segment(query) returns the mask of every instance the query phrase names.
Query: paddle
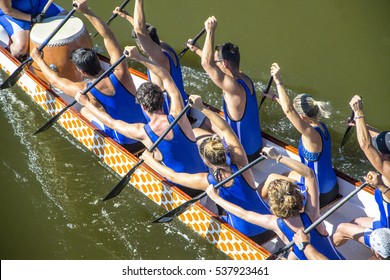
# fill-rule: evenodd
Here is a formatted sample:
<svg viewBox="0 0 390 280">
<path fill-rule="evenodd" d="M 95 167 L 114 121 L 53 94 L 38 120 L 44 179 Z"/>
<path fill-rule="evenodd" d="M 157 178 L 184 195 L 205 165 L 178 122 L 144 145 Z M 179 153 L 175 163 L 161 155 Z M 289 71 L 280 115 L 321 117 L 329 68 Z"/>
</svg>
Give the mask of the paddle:
<svg viewBox="0 0 390 280">
<path fill-rule="evenodd" d="M 127 50 L 113 65 L 112 65 L 97 78 L 85 89 L 80 93 L 84 95 L 88 92 L 98 83 L 104 78 L 123 61 L 126 59 Z M 45 131 L 51 127 L 61 116 L 63 114 L 71 107 L 78 102 L 75 99 L 73 102 L 69 104 L 65 107 L 56 115 L 45 124 L 32 135 L 35 135 L 41 132 Z"/>
<path fill-rule="evenodd" d="M 21 72 L 32 63 L 33 60 L 32 60 L 31 56 L 21 64 L 3 83 L 0 87 L 0 89 L 5 89 L 14 86 L 19 79 Z M 76 11 L 77 9 L 77 4 L 73 2 L 73 8 L 67 15 L 59 24 L 55 29 L 43 42 L 38 48 L 38 51 L 42 51 L 43 49 L 56 34 Z"/>
<path fill-rule="evenodd" d="M 192 45 L 194 45 L 201 36 L 206 32 L 205 28 L 203 28 L 189 43 Z M 186 47 L 179 53 L 178 58 L 180 59 L 189 49 L 188 45 L 187 47 Z"/>
<path fill-rule="evenodd" d="M 45 14 L 45 13 L 51 4 L 54 0 L 49 0 L 46 4 L 41 12 L 41 14 Z"/>
<path fill-rule="evenodd" d="M 342 148 L 350 137 L 351 133 L 350 132 L 352 128 L 352 127 L 353 126 L 349 125 L 354 119 L 354 111 L 352 111 L 350 116 L 347 121 L 347 128 L 344 134 L 341 144 L 340 148 Z"/>
<path fill-rule="evenodd" d="M 345 197 L 323 215 L 317 220 L 304 230 L 304 233 L 307 234 L 313 229 L 326 219 L 326 218 L 332 214 L 350 199 L 361 190 L 368 185 L 370 185 L 366 182 L 365 182 Z M 282 248 L 278 250 L 278 251 L 267 258 L 267 260 L 274 260 L 278 259 L 281 254 L 282 254 L 290 248 L 295 244 L 293 240 L 291 242 L 287 244 Z"/>
<path fill-rule="evenodd" d="M 124 188 L 130 180 L 132 175 L 137 169 L 144 161 L 143 159 L 140 159 L 131 169 L 121 180 L 114 188 L 103 200 L 104 201 L 115 197 L 120 194 L 120 193 Z M 186 112 L 190 109 L 190 104 L 188 103 L 175 119 L 166 129 L 160 136 L 156 141 L 148 150 L 149 152 L 153 152 L 153 151 L 158 145 L 172 129 Z"/>
<path fill-rule="evenodd" d="M 118 14 L 113 13 L 109 19 L 106 23 L 108 25 L 110 25 L 110 22 L 115 19 L 118 15 Z M 120 5 L 119 10 L 121 11 L 130 1 L 131 0 L 126 0 Z M 100 33 L 96 32 L 93 37 L 95 37 Z"/>
<path fill-rule="evenodd" d="M 162 216 L 156 219 L 153 223 L 164 223 L 169 222 L 175 218 L 175 217 L 180 215 L 186 211 L 190 206 L 207 195 L 207 194 L 208 193 L 204 192 L 203 193 L 189 200 Z M 215 185 L 214 188 L 217 189 L 219 188 L 242 173 L 255 165 L 266 158 L 264 156 L 260 156 L 260 157 L 250 163 L 241 169 L 231 175 L 227 178 Z"/>
<path fill-rule="evenodd" d="M 264 89 L 264 93 L 268 93 L 272 84 L 273 80 L 273 79 L 272 75 L 269 79 L 268 83 L 265 90 Z M 259 105 L 258 109 L 260 110 L 260 108 L 265 100 L 266 98 L 266 96 L 263 96 Z"/>
</svg>

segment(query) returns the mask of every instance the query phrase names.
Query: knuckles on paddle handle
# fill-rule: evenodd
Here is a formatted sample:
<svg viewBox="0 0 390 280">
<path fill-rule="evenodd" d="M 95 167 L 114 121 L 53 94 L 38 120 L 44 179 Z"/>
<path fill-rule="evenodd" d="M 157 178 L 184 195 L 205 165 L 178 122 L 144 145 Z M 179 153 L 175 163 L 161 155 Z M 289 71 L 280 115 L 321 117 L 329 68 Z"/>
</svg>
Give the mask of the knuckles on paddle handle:
<svg viewBox="0 0 390 280">
<path fill-rule="evenodd" d="M 33 24 L 42 22 L 46 17 L 46 14 L 44 13 L 38 13 L 38 14 L 32 17 L 31 21 Z"/>
</svg>

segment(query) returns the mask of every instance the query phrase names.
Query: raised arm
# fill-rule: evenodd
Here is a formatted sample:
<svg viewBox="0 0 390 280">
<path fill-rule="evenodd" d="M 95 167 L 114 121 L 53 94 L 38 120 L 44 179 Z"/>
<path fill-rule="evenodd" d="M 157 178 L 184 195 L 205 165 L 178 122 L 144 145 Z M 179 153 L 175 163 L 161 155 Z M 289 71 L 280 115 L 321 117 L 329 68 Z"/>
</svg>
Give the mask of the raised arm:
<svg viewBox="0 0 390 280">
<path fill-rule="evenodd" d="M 351 100 L 349 104 L 351 108 L 355 114 L 355 122 L 357 134 L 357 137 L 360 147 L 368 159 L 375 169 L 383 175 L 386 179 L 386 181 L 390 183 L 390 160 L 385 160 L 382 155 L 378 152 L 372 144 L 370 134 L 366 124 L 363 109 L 363 103 L 361 97 L 356 94 Z"/>
<path fill-rule="evenodd" d="M 179 173 L 161 163 L 154 158 L 152 153 L 151 153 L 146 150 L 140 157 L 152 168 L 157 171 L 157 172 L 168 180 L 172 182 L 189 188 L 201 190 L 205 190 L 208 186 L 207 173 L 197 173 L 193 174 L 187 173 Z"/>
<path fill-rule="evenodd" d="M 120 9 L 120 7 L 116 7 L 113 12 L 115 14 L 116 14 L 125 19 L 134 27 L 134 20 L 133 16 L 128 13 L 125 9 Z"/>
<path fill-rule="evenodd" d="M 221 60 L 215 61 L 214 56 L 214 42 L 215 32 L 217 25 L 217 19 L 213 16 L 208 18 L 205 22 L 206 36 L 202 53 L 201 58 L 201 62 L 202 66 L 207 73 L 215 84 L 220 88 L 228 95 L 245 95 L 244 88 L 237 83 L 234 78 L 226 74 L 218 67 L 217 63 L 227 64 L 227 61 Z M 229 98 L 229 96 L 226 97 Z"/>
<path fill-rule="evenodd" d="M 317 184 L 316 177 L 313 170 L 304 164 L 300 162 L 289 157 L 286 157 L 280 154 L 275 148 L 271 147 L 264 147 L 262 152 L 266 157 L 274 160 L 278 163 L 280 163 L 284 165 L 293 171 L 297 172 L 297 173 L 305 178 L 305 185 L 307 188 L 307 201 L 305 210 L 310 212 L 316 216 L 319 215 L 319 192 Z"/>
<path fill-rule="evenodd" d="M 174 117 L 182 111 L 184 107 L 183 100 L 182 100 L 180 92 L 176 86 L 167 70 L 161 66 L 157 63 L 147 58 L 139 53 L 136 47 L 132 46 L 128 46 L 124 49 L 129 53 L 128 57 L 142 64 L 146 67 L 157 76 L 160 78 L 163 83 L 163 86 L 170 98 L 171 103 L 170 106 L 170 112 Z"/>
<path fill-rule="evenodd" d="M 277 88 L 278 96 L 277 100 L 281 106 L 283 111 L 289 120 L 292 124 L 302 135 L 304 143 L 307 147 L 312 143 L 321 143 L 321 137 L 319 133 L 308 123 L 302 119 L 295 109 L 292 102 L 286 92 L 284 86 L 281 76 L 280 66 L 276 63 L 273 63 L 271 67 L 271 74 L 273 77 Z"/>
<path fill-rule="evenodd" d="M 189 98 L 192 104 L 192 106 L 200 111 L 210 120 L 212 127 L 212 131 L 217 131 L 220 137 L 225 139 L 225 140 L 230 146 L 234 148 L 231 155 L 233 162 L 237 163 L 240 166 L 244 166 L 248 163 L 245 152 L 240 142 L 235 133 L 226 121 L 222 118 L 216 113 L 212 111 L 203 105 L 202 98 L 197 95 L 190 95 Z"/>
<path fill-rule="evenodd" d="M 78 7 L 77 9 L 89 20 L 98 33 L 102 36 L 105 46 L 110 57 L 111 64 L 117 61 L 121 57 L 123 52 L 121 47 L 119 43 L 116 39 L 113 33 L 106 23 L 93 12 L 88 6 L 88 0 L 74 0 L 75 3 L 77 3 Z M 120 70 L 124 72 L 128 72 L 126 63 L 125 61 L 119 65 L 116 70 Z"/>
<path fill-rule="evenodd" d="M 137 35 L 139 42 L 143 49 L 153 61 L 155 61 L 166 69 L 169 69 L 169 61 L 162 51 L 161 46 L 155 43 L 150 36 L 148 32 L 146 24 L 146 20 L 144 10 L 144 0 L 136 0 L 134 8 L 134 30 Z"/>
</svg>

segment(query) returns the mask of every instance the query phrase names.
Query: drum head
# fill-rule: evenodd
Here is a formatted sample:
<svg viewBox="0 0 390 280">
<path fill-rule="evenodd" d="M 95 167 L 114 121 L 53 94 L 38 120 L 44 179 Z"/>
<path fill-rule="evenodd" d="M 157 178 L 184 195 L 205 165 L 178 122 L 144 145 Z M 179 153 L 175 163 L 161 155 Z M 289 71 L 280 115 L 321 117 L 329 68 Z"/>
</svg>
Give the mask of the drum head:
<svg viewBox="0 0 390 280">
<path fill-rule="evenodd" d="M 76 40 L 83 35 L 86 31 L 85 25 L 79 18 L 75 17 L 70 17 L 67 21 L 50 41 L 46 46 L 59 46 L 66 45 Z M 51 17 L 44 20 L 40 23 L 34 25 L 30 33 L 30 38 L 35 44 L 39 45 L 43 43 L 44 41 L 56 28 L 66 16 L 54 16 L 56 17 Z"/>
</svg>

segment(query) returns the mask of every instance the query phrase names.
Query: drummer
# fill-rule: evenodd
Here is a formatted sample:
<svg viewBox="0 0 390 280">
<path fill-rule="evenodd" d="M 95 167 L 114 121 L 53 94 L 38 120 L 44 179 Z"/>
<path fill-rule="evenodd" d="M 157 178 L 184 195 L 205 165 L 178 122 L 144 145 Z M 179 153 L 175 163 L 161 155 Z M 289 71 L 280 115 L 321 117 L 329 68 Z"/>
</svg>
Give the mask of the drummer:
<svg viewBox="0 0 390 280">
<path fill-rule="evenodd" d="M 140 105 L 135 103 L 135 98 L 136 88 L 131 76 L 128 71 L 127 62 L 123 61 L 110 73 L 98 83 L 91 91 L 87 93 L 89 98 L 94 106 L 116 119 L 130 123 L 147 123 Z M 76 93 L 82 91 L 104 72 L 100 64 L 100 61 L 97 55 L 92 49 L 84 48 L 80 48 L 73 51 L 71 55 L 72 61 L 83 76 L 90 80 L 88 81 L 73 81 L 62 77 L 48 66 L 43 59 L 41 54 L 36 48 L 31 52 L 31 56 L 38 65 L 49 83 L 53 86 L 71 97 L 75 97 Z M 123 53 L 123 50 L 106 23 L 94 14 L 88 6 L 88 0 L 76 0 L 77 8 L 91 23 L 100 34 L 104 40 L 105 47 L 109 55 L 111 64 L 119 60 Z M 144 147 L 142 143 L 136 140 L 127 137 L 113 130 L 96 119 L 88 109 L 84 108 L 80 111 L 86 118 L 102 130 L 110 137 L 131 152 L 136 152 Z"/>
<path fill-rule="evenodd" d="M 28 1 L 24 0 L 0 0 L 0 24 L 6 31 L 11 38 L 12 42 L 10 46 L 11 54 L 21 60 L 23 60 L 23 56 L 27 55 L 29 43 L 29 35 L 32 24 L 42 21 L 46 17 L 56 16 L 65 10 L 52 2 L 45 13 L 41 13 L 48 2 L 48 0 L 32 0 Z"/>
</svg>

